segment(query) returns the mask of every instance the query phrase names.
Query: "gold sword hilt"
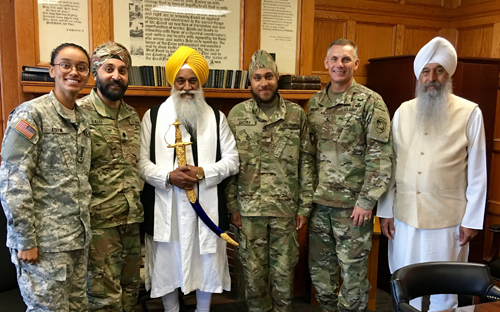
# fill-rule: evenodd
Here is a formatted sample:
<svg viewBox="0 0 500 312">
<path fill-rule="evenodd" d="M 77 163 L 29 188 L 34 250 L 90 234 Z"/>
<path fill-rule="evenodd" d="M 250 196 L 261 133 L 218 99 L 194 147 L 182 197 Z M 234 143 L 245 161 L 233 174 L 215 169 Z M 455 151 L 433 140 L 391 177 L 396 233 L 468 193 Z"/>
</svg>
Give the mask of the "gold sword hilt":
<svg viewBox="0 0 500 312">
<path fill-rule="evenodd" d="M 173 124 L 175 128 L 175 143 L 170 145 L 167 141 L 167 148 L 175 148 L 177 160 L 179 166 L 186 166 L 187 164 L 186 150 L 186 146 L 191 145 L 193 142 L 182 142 L 182 134 L 180 128 L 181 123 L 177 119 Z M 185 190 L 186 196 L 187 194 L 188 200 L 192 203 L 196 203 L 196 195 L 194 190 Z"/>
</svg>

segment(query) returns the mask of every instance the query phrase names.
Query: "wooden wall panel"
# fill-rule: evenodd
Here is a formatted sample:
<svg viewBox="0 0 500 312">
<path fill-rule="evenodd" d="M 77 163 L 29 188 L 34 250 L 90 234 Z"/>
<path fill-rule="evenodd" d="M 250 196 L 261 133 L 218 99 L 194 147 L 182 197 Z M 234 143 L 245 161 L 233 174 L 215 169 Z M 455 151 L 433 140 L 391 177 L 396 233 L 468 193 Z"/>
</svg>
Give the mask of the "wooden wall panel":
<svg viewBox="0 0 500 312">
<path fill-rule="evenodd" d="M 483 26 L 475 27 L 458 29 L 457 53 L 459 57 L 490 57 L 493 37 L 493 25 L 481 25 Z"/>
<path fill-rule="evenodd" d="M 442 0 L 406 0 L 406 4 L 409 5 L 419 5 L 431 7 L 444 7 L 444 1 Z"/>
<path fill-rule="evenodd" d="M 357 23 L 356 28 L 356 35 L 355 42 L 358 46 L 358 56 L 360 60 L 360 66 L 356 72 L 356 76 L 367 76 L 367 69 L 368 59 L 377 57 L 390 56 L 395 55 L 395 45 L 396 25 L 375 24 L 367 23 Z"/>
<path fill-rule="evenodd" d="M 493 34 L 492 45 L 491 50 L 492 48 L 491 57 L 494 58 L 500 58 L 500 23 L 495 23 L 493 26 Z"/>
<path fill-rule="evenodd" d="M 301 20 L 299 32 L 300 36 L 299 53 L 296 60 L 297 64 L 296 66 L 298 69 L 300 75 L 311 75 L 313 68 L 314 49 L 310 48 L 314 46 L 314 24 L 315 20 L 314 18 L 315 4 L 315 0 L 302 0 L 301 3 L 300 22 Z"/>
<path fill-rule="evenodd" d="M 326 71 L 324 65 L 324 60 L 326 56 L 327 49 L 330 43 L 335 40 L 339 38 L 346 38 L 347 34 L 347 21 L 343 20 L 333 20 L 315 19 L 314 24 L 313 68 L 313 71 Z"/>
<path fill-rule="evenodd" d="M 261 4 L 261 0 L 254 0 L 250 1 L 244 1 L 244 12 L 243 41 L 243 45 L 242 49 L 243 53 L 241 57 L 242 62 L 241 66 L 243 70 L 247 70 L 250 62 L 251 57 L 255 51 L 259 50 L 260 44 L 260 38 Z"/>
<path fill-rule="evenodd" d="M 15 107 L 13 104 L 18 102 L 18 90 L 19 86 L 16 80 L 10 78 L 11 73 L 17 71 L 17 54 L 15 36 L 10 35 L 12 30 L 15 26 L 15 8 L 14 0 L 0 1 L 0 11 L 4 15 L 0 19 L 0 51 L 3 53 L 0 53 L 0 118 L 0 134 L 3 139 L 3 131 L 6 125 L 6 122 L 10 113 L 11 109 Z M 6 104 L 10 102 L 10 106 Z"/>
<path fill-rule="evenodd" d="M 89 53 L 92 53 L 95 48 L 106 41 L 114 39 L 113 30 L 113 4 L 112 6 L 113 0 L 90 0 L 89 3 L 89 25 L 91 25 L 90 37 L 90 49 Z"/>
<path fill-rule="evenodd" d="M 439 35 L 441 29 L 435 28 L 425 28 L 405 27 L 404 34 L 404 43 L 403 54 L 415 54 L 427 43 L 433 38 Z"/>
<path fill-rule="evenodd" d="M 456 48 L 457 44 L 458 36 L 458 31 L 455 29 L 441 29 L 440 32 L 439 36 L 440 36 L 446 39 L 452 43 Z"/>
</svg>

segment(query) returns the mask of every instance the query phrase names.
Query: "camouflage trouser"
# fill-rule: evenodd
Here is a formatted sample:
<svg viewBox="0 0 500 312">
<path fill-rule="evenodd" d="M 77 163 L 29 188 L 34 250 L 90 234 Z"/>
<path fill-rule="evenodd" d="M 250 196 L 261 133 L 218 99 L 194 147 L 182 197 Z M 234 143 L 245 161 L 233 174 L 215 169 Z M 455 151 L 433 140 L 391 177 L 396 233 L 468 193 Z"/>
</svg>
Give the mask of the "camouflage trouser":
<svg viewBox="0 0 500 312">
<path fill-rule="evenodd" d="M 85 249 L 63 252 L 39 252 L 39 261 L 38 265 L 30 265 L 17 259 L 17 250 L 10 248 L 11 256 L 11 261 L 15 264 L 17 272 L 17 278 L 21 293 L 27 306 L 27 311 L 40 312 L 40 311 L 61 312 L 73 311 L 78 312 L 88 311 L 88 302 L 86 294 L 86 280 L 88 256 L 88 251 Z"/>
<path fill-rule="evenodd" d="M 128 312 L 135 311 L 140 283 L 140 270 L 141 256 L 140 252 L 141 248 L 140 243 L 139 224 L 124 225 L 110 228 L 98 229 L 92 229 L 92 242 L 90 248 L 88 274 L 88 285 L 89 311 L 123 311 Z"/>
<path fill-rule="evenodd" d="M 298 261 L 298 244 L 295 218 L 261 217 L 242 217 L 242 227 L 240 234 L 239 256 L 242 263 L 246 283 L 246 296 L 249 312 L 266 312 L 271 310 L 276 311 L 291 311 L 291 302 L 293 298 L 293 285 L 294 269 Z"/>
<path fill-rule="evenodd" d="M 367 311 L 368 295 L 370 287 L 367 277 L 368 256 L 370 251 L 373 228 L 373 222 L 361 227 L 354 227 L 350 216 L 354 209 L 336 208 L 319 205 L 314 205 L 309 222 L 309 267 L 313 284 L 317 292 L 316 297 L 325 311 Z M 339 294 L 339 265 L 343 282 Z"/>
</svg>

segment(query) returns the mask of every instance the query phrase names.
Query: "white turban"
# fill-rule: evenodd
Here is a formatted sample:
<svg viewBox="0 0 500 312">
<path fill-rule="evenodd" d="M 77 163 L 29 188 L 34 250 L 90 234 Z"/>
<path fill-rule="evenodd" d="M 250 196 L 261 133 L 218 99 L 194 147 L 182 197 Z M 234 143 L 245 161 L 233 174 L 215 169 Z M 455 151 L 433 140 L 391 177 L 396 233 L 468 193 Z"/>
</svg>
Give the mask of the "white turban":
<svg viewBox="0 0 500 312">
<path fill-rule="evenodd" d="M 432 63 L 437 63 L 444 67 L 450 77 L 454 74 L 457 66 L 457 54 L 455 49 L 451 43 L 445 39 L 440 37 L 436 37 L 424 46 L 418 53 L 414 61 L 414 72 L 417 79 L 418 79 L 423 69 L 427 64 Z"/>
</svg>

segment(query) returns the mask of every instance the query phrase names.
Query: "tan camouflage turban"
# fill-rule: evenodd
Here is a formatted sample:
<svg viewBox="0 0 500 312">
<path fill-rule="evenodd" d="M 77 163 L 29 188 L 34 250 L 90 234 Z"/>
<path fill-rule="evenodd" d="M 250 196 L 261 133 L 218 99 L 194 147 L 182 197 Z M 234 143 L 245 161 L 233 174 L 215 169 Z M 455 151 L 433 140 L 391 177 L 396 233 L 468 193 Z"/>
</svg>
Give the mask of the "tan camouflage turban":
<svg viewBox="0 0 500 312">
<path fill-rule="evenodd" d="M 122 45 L 113 41 L 109 41 L 103 44 L 102 44 L 96 48 L 91 57 L 90 63 L 92 74 L 97 78 L 97 72 L 100 66 L 109 59 L 113 58 L 118 59 L 124 62 L 127 68 L 130 70 L 132 63 L 131 56 L 128 50 Z"/>
<path fill-rule="evenodd" d="M 275 74 L 277 78 L 279 78 L 279 74 L 277 66 L 274 60 L 270 54 L 267 51 L 263 50 L 258 50 L 252 55 L 249 67 L 249 81 L 253 75 L 254 71 L 258 69 L 265 68 L 272 70 Z"/>
</svg>

